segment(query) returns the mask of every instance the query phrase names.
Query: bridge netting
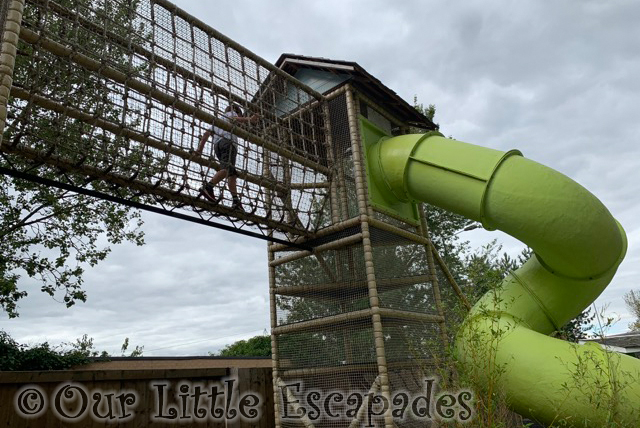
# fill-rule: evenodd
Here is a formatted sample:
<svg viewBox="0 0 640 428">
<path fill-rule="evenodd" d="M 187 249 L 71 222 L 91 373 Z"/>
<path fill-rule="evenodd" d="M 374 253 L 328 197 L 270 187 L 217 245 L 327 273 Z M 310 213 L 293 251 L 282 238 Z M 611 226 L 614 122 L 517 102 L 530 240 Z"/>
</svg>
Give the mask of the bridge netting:
<svg viewBox="0 0 640 428">
<path fill-rule="evenodd" d="M 326 100 L 321 95 L 165 0 L 26 0 L 24 9 L 6 121 L 0 150 L 10 168 L 160 208 L 167 212 L 180 212 L 211 222 L 222 216 L 236 228 L 250 228 L 263 234 L 291 240 L 300 236 L 310 236 L 329 221 L 325 213 L 328 202 L 331 161 Z M 201 154 L 196 151 L 204 132 L 215 128 L 233 133 L 237 146 L 238 191 L 244 211 L 232 209 L 230 192 L 219 184 L 217 203 L 202 197 L 200 188 L 221 167 L 213 151 L 213 136 L 208 139 Z M 224 113 L 232 103 L 251 121 L 226 120 Z"/>
</svg>

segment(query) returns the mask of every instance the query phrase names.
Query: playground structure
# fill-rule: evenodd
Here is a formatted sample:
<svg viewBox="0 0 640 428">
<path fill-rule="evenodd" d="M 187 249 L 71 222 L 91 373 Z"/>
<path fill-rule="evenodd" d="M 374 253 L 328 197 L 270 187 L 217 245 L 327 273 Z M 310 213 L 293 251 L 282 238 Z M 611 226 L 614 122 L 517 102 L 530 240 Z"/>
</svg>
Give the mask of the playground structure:
<svg viewBox="0 0 640 428">
<path fill-rule="evenodd" d="M 627 249 L 623 231 L 598 199 L 567 178 L 514 152 L 504 153 L 443 138 L 430 122 L 355 63 L 285 55 L 272 65 L 165 0 L 28 0 L 4 1 L 0 79 L 0 152 L 10 167 L 2 172 L 192 221 L 233 230 L 268 240 L 276 426 L 358 426 L 364 423 L 366 402 L 351 420 L 286 419 L 279 393 L 294 394 L 286 385 L 301 380 L 308 391 L 371 391 L 390 398 L 396 391 L 421 392 L 450 342 L 447 326 L 468 303 L 431 242 L 421 201 L 433 204 L 481 222 L 486 229 L 500 229 L 528 244 L 536 255 L 502 283 L 499 300 L 491 293 L 474 307 L 455 340 L 460 360 L 483 367 L 468 351 L 479 341 L 489 341 L 496 325 L 506 333 L 490 359 L 507 367 L 501 385 L 515 411 L 549 422 L 556 418 L 588 419 L 592 426 L 605 426 L 612 409 L 600 409 L 581 391 L 594 390 L 621 403 L 614 411 L 621 420 L 634 421 L 640 397 L 640 385 L 636 380 L 621 391 L 610 388 L 607 377 L 639 376 L 640 364 L 631 358 L 612 355 L 594 347 L 576 347 L 546 336 L 580 313 L 608 285 Z M 208 146 L 201 156 L 193 152 L 201 135 L 213 124 L 238 136 L 239 185 L 245 211 L 232 210 L 225 195 L 217 205 L 199 196 L 199 187 L 219 166 Z M 568 368 L 586 359 L 586 352 L 597 353 L 592 374 L 579 389 L 567 392 L 560 387 L 572 381 Z M 259 117 L 257 124 L 235 125 L 221 119 L 230 102 Z M 424 426 L 424 420 L 395 420 L 389 411 L 378 421 L 386 427 Z"/>
</svg>

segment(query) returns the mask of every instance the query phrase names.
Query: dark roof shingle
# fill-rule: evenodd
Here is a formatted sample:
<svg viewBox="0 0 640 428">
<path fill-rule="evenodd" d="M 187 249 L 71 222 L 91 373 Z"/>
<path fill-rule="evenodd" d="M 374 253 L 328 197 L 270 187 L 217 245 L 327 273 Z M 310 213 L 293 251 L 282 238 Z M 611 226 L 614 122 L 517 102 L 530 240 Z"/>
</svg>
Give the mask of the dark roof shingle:
<svg viewBox="0 0 640 428">
<path fill-rule="evenodd" d="M 355 62 L 328 59 L 319 57 L 312 57 L 285 53 L 276 61 L 275 65 L 293 76 L 301 68 L 309 68 L 322 70 L 342 75 L 346 74 L 350 76 L 350 82 L 369 97 L 396 116 L 403 122 L 429 130 L 434 130 L 438 127 L 428 118 L 422 114 L 379 80 L 370 74 Z"/>
<path fill-rule="evenodd" d="M 587 341 L 600 343 L 604 345 L 614 346 L 624 348 L 640 348 L 640 332 L 627 332 L 625 333 L 608 336 L 601 338 L 585 340 Z"/>
</svg>

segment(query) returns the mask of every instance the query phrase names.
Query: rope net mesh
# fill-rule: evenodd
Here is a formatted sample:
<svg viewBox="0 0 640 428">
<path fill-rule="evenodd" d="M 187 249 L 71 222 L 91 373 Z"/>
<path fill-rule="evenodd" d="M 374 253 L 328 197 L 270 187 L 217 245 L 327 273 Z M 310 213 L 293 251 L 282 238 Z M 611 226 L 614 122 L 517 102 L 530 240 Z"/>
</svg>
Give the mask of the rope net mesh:
<svg viewBox="0 0 640 428">
<path fill-rule="evenodd" d="M 168 212 L 179 210 L 206 220 L 221 216 L 238 228 L 251 226 L 265 234 L 287 238 L 312 235 L 320 226 L 321 212 L 327 203 L 330 162 L 327 152 L 325 102 L 321 96 L 165 0 L 27 0 L 24 12 L 8 117 L 1 149 L 13 168 L 55 178 L 80 187 L 90 187 L 109 194 L 161 207 Z M 214 151 L 214 141 L 223 135 L 235 145 L 238 194 L 243 210 L 232 209 L 232 193 L 219 183 L 211 200 L 202 196 L 201 187 L 222 167 Z M 197 151 L 205 131 L 214 133 Z M 228 118 L 227 109 L 233 109 L 238 117 Z"/>
</svg>

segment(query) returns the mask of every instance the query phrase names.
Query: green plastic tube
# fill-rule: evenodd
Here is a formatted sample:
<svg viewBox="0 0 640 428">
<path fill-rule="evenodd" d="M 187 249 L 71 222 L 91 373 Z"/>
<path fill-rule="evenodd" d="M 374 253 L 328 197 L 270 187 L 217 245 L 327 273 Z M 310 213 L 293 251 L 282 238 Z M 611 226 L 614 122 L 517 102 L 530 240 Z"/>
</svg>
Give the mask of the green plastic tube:
<svg viewBox="0 0 640 428">
<path fill-rule="evenodd" d="M 610 282 L 626 252 L 626 237 L 622 228 L 599 200 L 584 188 L 561 173 L 525 158 L 517 151 L 504 152 L 485 148 L 438 136 L 412 134 L 381 140 L 371 151 L 370 167 L 376 183 L 401 200 L 426 202 L 479 221 L 489 230 L 500 229 L 533 248 L 534 255 L 524 266 L 508 276 L 498 288 L 484 296 L 472 309 L 456 338 L 456 350 L 462 362 L 478 369 L 478 374 L 487 384 L 494 382 L 506 394 L 511 407 L 517 412 L 550 424 L 562 421 L 570 426 L 603 427 L 617 420 L 635 426 L 640 410 L 640 360 L 605 351 L 598 345 L 576 345 L 546 336 L 577 315 L 596 299 Z"/>
</svg>

